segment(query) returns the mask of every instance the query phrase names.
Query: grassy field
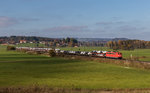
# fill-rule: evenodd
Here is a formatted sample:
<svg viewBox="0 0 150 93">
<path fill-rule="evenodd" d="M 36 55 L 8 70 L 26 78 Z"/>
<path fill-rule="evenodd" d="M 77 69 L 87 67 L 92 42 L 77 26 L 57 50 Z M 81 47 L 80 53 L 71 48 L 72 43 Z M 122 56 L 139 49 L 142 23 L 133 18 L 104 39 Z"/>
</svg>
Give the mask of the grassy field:
<svg viewBox="0 0 150 93">
<path fill-rule="evenodd" d="M 4 46 L 0 46 L 0 87 L 21 86 L 26 86 L 39 85 L 44 86 L 46 85 L 53 88 L 55 87 L 62 88 L 80 88 L 95 89 L 99 89 L 106 88 L 104 89 L 121 88 L 149 88 L 150 84 L 150 71 L 146 70 L 142 70 L 134 68 L 123 67 L 114 65 L 95 62 L 90 61 L 70 60 L 62 58 L 50 58 L 45 56 L 35 55 L 28 55 L 26 54 L 13 51 L 6 51 Z"/>
<path fill-rule="evenodd" d="M 33 43 L 21 43 L 23 44 L 18 43 L 20 44 L 14 46 L 19 47 L 38 47 L 36 46 L 41 47 L 47 47 L 43 44 L 39 44 Z"/>
<path fill-rule="evenodd" d="M 137 49 L 129 51 L 125 50 L 117 50 L 119 51 L 123 54 L 123 58 L 130 58 L 131 54 L 133 58 L 134 57 L 139 57 L 139 60 L 142 61 L 150 61 L 150 49 Z M 78 48 L 72 47 L 64 47 L 59 49 L 65 50 L 69 50 L 82 51 L 90 51 L 97 50 L 101 50 L 106 51 L 104 50 L 111 51 L 113 50 L 106 47 L 76 47 Z"/>
</svg>

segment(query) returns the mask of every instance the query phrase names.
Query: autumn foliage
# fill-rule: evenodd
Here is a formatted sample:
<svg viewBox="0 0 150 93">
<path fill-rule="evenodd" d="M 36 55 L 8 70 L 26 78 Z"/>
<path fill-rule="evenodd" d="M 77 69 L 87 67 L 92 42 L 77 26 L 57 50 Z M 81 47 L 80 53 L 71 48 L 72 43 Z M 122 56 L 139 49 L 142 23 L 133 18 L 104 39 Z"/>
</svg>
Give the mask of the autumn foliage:
<svg viewBox="0 0 150 93">
<path fill-rule="evenodd" d="M 141 49 L 145 49 L 146 47 L 146 49 L 150 48 L 150 41 L 138 40 L 120 40 L 116 41 L 111 41 L 107 42 L 107 47 L 108 47 L 115 50 L 121 49 L 124 50 L 128 50 Z"/>
</svg>

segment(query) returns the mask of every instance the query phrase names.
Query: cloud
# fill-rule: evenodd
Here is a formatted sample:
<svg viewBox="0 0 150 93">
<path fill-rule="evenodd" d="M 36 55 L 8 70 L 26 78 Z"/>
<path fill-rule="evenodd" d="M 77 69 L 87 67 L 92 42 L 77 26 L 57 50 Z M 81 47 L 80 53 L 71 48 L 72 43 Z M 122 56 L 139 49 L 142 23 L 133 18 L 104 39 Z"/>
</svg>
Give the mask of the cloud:
<svg viewBox="0 0 150 93">
<path fill-rule="evenodd" d="M 18 20 L 17 19 L 5 16 L 0 16 L 0 27 L 8 27 L 14 25 L 18 23 Z"/>
<path fill-rule="evenodd" d="M 140 27 L 128 25 L 123 25 L 125 26 L 120 26 L 118 29 L 118 30 L 123 31 L 129 32 L 134 31 L 136 32 L 146 30 L 148 28 L 144 27 Z"/>
<path fill-rule="evenodd" d="M 16 25 L 17 24 L 22 23 L 35 21 L 39 21 L 39 19 L 37 18 L 16 18 L 5 16 L 0 16 L 0 28 L 4 28 Z"/>
<path fill-rule="evenodd" d="M 41 36 L 52 37 L 56 38 L 65 37 L 82 37 L 88 35 L 89 32 L 92 33 L 91 30 L 90 32 L 88 26 L 71 26 L 67 25 L 69 26 L 58 26 L 56 27 L 46 28 L 38 30 L 33 30 L 35 31 L 31 30 L 33 31 L 28 33 L 28 34 L 33 35 Z"/>
<path fill-rule="evenodd" d="M 112 22 L 100 22 L 96 23 L 96 25 L 111 25 L 115 23 Z"/>
<path fill-rule="evenodd" d="M 146 23 L 142 21 L 137 20 L 127 21 L 117 20 L 117 21 L 116 20 L 112 21 L 108 21 L 98 22 L 95 24 L 95 27 L 97 27 L 97 34 L 100 30 L 102 35 L 100 36 L 113 37 L 121 37 L 132 38 L 145 39 L 143 38 L 148 39 L 145 37 L 149 37 L 145 35 L 142 35 L 143 32 L 147 32 L 149 31 L 149 27 L 146 25 L 145 25 Z"/>
<path fill-rule="evenodd" d="M 39 21 L 39 19 L 37 18 L 21 18 L 20 21 Z"/>
<path fill-rule="evenodd" d="M 88 28 L 88 26 L 57 26 L 59 27 L 54 27 L 46 29 L 44 30 L 49 31 L 80 31 L 84 30 Z"/>
<path fill-rule="evenodd" d="M 112 25 L 117 25 L 126 24 L 128 22 L 122 21 L 111 21 L 107 22 L 97 22 L 96 25 L 101 25 L 105 26 Z"/>
<path fill-rule="evenodd" d="M 122 18 L 118 16 L 110 18 L 115 21 L 117 20 L 121 20 Z"/>
</svg>

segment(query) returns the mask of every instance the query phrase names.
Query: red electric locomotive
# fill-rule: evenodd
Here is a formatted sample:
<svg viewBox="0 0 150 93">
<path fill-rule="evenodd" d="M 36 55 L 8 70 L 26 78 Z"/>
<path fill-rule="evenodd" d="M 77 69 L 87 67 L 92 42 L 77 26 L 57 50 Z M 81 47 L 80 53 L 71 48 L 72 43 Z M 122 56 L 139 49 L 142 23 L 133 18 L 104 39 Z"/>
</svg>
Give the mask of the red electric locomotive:
<svg viewBox="0 0 150 93">
<path fill-rule="evenodd" d="M 114 52 L 110 51 L 112 52 L 106 52 L 106 57 L 109 58 L 113 58 L 122 59 L 122 53 L 118 52 Z"/>
<path fill-rule="evenodd" d="M 104 51 L 92 51 L 91 54 L 92 52 L 91 56 L 96 57 L 101 57 L 106 58 L 104 57 L 109 58 L 123 59 L 122 58 L 122 53 L 118 52 L 110 51 L 111 52 L 106 51 L 108 52 Z"/>
</svg>

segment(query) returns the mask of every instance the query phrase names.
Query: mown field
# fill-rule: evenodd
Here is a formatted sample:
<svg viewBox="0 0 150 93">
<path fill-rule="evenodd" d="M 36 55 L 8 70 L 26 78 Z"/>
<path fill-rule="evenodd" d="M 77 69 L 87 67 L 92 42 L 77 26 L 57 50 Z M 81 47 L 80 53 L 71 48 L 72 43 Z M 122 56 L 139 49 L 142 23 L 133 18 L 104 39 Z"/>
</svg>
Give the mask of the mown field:
<svg viewBox="0 0 150 93">
<path fill-rule="evenodd" d="M 84 61 L 72 59 L 57 58 L 50 58 L 45 56 L 35 55 L 28 55 L 23 53 L 12 51 L 6 51 L 5 47 L 4 46 L 0 46 L 0 87 L 5 87 L 16 86 L 14 87 L 23 86 L 31 86 L 33 85 L 48 86 L 52 88 L 75 88 L 96 89 L 109 89 L 116 88 L 114 89 L 127 88 L 149 88 L 150 84 L 150 72 L 149 70 L 145 70 L 133 68 L 118 66 L 109 64 L 101 63 L 90 61 Z"/>
<path fill-rule="evenodd" d="M 47 47 L 43 44 L 31 43 L 24 43 L 20 44 L 20 43 L 14 46 L 19 47 Z"/>
<path fill-rule="evenodd" d="M 132 54 L 132 58 L 138 57 L 139 61 L 149 61 L 150 63 L 150 49 L 137 49 L 129 51 L 127 50 L 117 50 L 123 54 L 123 58 L 129 59 L 129 57 L 130 59 Z M 62 47 L 64 48 L 61 47 L 60 49 L 64 50 L 68 50 L 83 51 L 89 51 L 98 50 L 109 51 L 113 51 L 113 50 L 106 47 Z"/>
</svg>

